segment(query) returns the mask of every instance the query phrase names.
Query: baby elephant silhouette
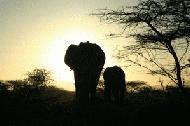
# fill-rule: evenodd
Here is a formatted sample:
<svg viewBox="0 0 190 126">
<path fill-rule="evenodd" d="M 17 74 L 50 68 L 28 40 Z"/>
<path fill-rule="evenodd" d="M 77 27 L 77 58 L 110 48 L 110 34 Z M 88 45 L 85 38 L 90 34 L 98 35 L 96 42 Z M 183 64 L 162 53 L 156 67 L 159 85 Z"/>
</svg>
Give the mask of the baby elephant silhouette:
<svg viewBox="0 0 190 126">
<path fill-rule="evenodd" d="M 75 83 L 76 99 L 81 103 L 87 103 L 90 101 L 94 101 L 96 96 L 96 87 L 97 87 L 101 71 L 102 71 L 105 61 L 105 54 L 101 48 L 101 47 L 96 44 L 90 43 L 88 41 L 86 42 L 82 42 L 78 45 L 70 45 L 67 50 L 65 56 L 64 60 L 67 65 L 74 71 Z"/>
<path fill-rule="evenodd" d="M 122 103 L 123 101 L 126 90 L 125 75 L 124 71 L 119 67 L 117 66 L 112 66 L 114 67 L 110 67 L 106 68 L 103 74 L 105 88 L 104 93 L 105 100 L 109 102 Z"/>
</svg>

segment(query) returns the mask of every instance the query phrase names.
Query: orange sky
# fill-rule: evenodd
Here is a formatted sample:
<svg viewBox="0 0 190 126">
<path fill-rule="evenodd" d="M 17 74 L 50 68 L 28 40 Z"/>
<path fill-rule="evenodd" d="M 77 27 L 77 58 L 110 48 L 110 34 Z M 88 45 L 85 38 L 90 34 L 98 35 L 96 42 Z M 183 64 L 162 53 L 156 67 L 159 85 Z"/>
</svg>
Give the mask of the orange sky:
<svg viewBox="0 0 190 126">
<path fill-rule="evenodd" d="M 89 0 L 35 0 L 0 0 L 0 55 L 1 59 L 0 64 L 0 80 L 13 79 L 21 79 L 25 77 L 25 73 L 35 68 L 46 68 L 52 70 L 56 79 L 60 81 L 66 81 L 73 84 L 73 74 L 63 61 L 66 48 L 71 44 L 77 44 L 82 41 L 88 41 L 99 44 L 106 54 L 106 62 L 105 67 L 115 65 L 121 65 L 112 56 L 116 47 L 121 46 L 127 41 L 132 41 L 121 38 L 119 39 L 111 39 L 105 36 L 114 30 L 119 32 L 119 28 L 117 25 L 113 25 L 102 23 L 95 17 L 89 15 L 93 10 L 100 8 L 112 8 L 112 9 L 120 7 L 124 5 L 133 5 L 137 0 Z M 149 76 L 145 76 L 134 69 L 127 69 L 126 74 L 127 80 L 150 80 L 156 82 L 155 79 L 150 79 Z M 67 88 L 73 88 L 70 84 Z M 66 88 L 65 84 L 60 86 Z"/>
</svg>

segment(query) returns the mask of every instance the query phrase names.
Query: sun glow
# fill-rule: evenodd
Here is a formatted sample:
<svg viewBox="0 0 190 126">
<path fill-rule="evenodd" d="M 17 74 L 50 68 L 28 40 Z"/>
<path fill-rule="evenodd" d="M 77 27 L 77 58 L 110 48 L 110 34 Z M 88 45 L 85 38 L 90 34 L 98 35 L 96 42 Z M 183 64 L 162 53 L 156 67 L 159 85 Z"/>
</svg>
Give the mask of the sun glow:
<svg viewBox="0 0 190 126">
<path fill-rule="evenodd" d="M 96 40 L 93 36 L 88 33 L 81 30 L 72 30 L 64 34 L 60 35 L 50 42 L 50 43 L 46 49 L 45 53 L 43 55 L 43 63 L 47 68 L 48 69 L 52 70 L 54 74 L 56 80 L 62 81 L 66 81 L 72 83 L 74 83 L 74 78 L 73 71 L 71 71 L 69 67 L 64 63 L 64 57 L 66 50 L 70 44 L 79 44 L 80 42 L 84 42 L 88 41 L 92 42 L 96 42 Z"/>
</svg>

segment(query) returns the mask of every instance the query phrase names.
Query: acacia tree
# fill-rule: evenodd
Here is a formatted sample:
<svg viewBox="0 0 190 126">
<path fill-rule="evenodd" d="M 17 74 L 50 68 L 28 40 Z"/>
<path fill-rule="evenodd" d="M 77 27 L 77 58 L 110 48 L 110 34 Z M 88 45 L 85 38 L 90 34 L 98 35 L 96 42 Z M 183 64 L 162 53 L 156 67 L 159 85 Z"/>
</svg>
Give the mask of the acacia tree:
<svg viewBox="0 0 190 126">
<path fill-rule="evenodd" d="M 35 69 L 31 72 L 28 72 L 27 75 L 28 75 L 27 79 L 28 83 L 32 85 L 37 89 L 39 89 L 41 87 L 48 86 L 46 85 L 53 81 L 53 79 L 51 77 L 51 73 L 45 69 Z"/>
<path fill-rule="evenodd" d="M 156 70 L 155 67 L 150 67 L 140 62 L 129 59 L 127 61 L 143 67 L 153 74 L 157 74 L 162 75 L 169 77 L 172 81 L 176 83 L 183 93 L 187 95 L 189 94 L 184 85 L 182 78 L 182 70 L 188 66 L 185 58 L 189 48 L 190 26 L 190 0 L 142 0 L 144 1 L 139 1 L 138 5 L 132 6 L 123 7 L 116 10 L 104 9 L 98 9 L 98 12 L 92 14 L 99 17 L 103 21 L 110 23 L 116 23 L 122 26 L 123 30 L 121 34 L 110 34 L 110 36 L 115 37 L 121 36 L 128 37 L 132 37 L 136 39 L 136 43 L 132 45 L 128 45 L 124 47 L 124 50 L 121 49 L 119 57 L 122 58 L 126 58 L 131 56 L 132 54 L 138 57 L 136 59 L 142 58 L 152 64 L 158 68 Z M 173 64 L 166 65 L 159 62 L 161 59 L 159 58 L 164 58 L 165 61 L 169 57 L 161 57 L 166 55 L 167 52 L 171 56 Z M 165 53 L 160 55 L 160 52 Z"/>
</svg>

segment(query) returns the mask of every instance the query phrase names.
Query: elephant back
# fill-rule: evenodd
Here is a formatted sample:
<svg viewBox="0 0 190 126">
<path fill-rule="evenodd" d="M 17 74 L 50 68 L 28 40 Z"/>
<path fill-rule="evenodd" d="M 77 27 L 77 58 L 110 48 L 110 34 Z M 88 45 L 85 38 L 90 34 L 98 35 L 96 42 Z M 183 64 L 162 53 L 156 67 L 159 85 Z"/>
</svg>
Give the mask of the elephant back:
<svg viewBox="0 0 190 126">
<path fill-rule="evenodd" d="M 113 69 L 114 72 L 117 79 L 120 80 L 125 78 L 125 74 L 123 70 L 119 67 L 118 66 L 114 66 Z"/>
<path fill-rule="evenodd" d="M 123 70 L 119 67 L 117 66 L 113 66 L 115 67 L 109 67 L 105 69 L 103 76 L 104 80 L 108 83 L 105 84 L 112 84 L 112 87 L 118 87 L 118 83 L 124 83 L 125 81 L 125 74 Z"/>
<path fill-rule="evenodd" d="M 97 70 L 102 69 L 105 62 L 105 54 L 101 48 L 96 44 L 91 43 L 87 42 L 85 43 L 80 43 L 78 47 L 78 54 L 80 58 L 78 58 L 78 66 L 81 68 L 79 69 L 83 68 L 83 70 Z"/>
</svg>

